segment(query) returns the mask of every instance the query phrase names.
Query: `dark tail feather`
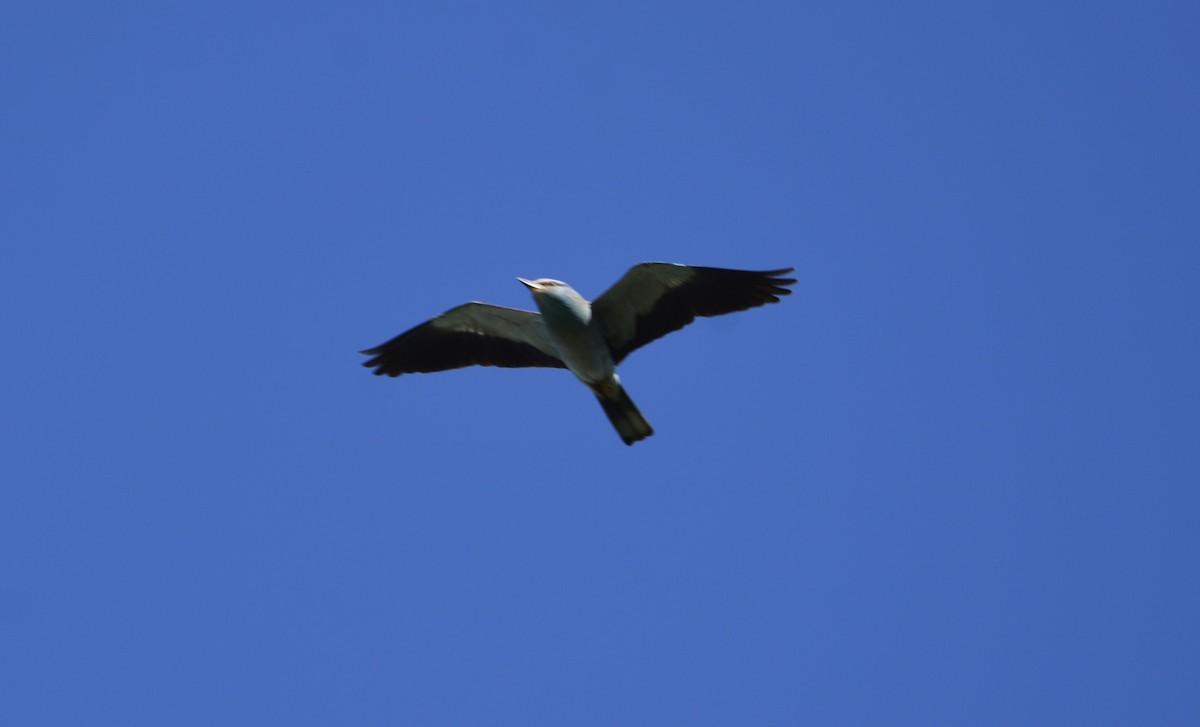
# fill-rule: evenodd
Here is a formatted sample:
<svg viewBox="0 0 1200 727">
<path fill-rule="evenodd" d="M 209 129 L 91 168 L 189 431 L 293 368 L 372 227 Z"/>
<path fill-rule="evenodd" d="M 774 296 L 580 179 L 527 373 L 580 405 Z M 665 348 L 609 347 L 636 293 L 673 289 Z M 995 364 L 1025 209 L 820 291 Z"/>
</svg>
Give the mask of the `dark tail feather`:
<svg viewBox="0 0 1200 727">
<path fill-rule="evenodd" d="M 609 390 L 603 395 L 597 393 L 597 398 L 603 409 L 625 444 L 630 445 L 653 434 L 653 430 L 621 385 L 617 384 L 615 388 Z"/>
</svg>

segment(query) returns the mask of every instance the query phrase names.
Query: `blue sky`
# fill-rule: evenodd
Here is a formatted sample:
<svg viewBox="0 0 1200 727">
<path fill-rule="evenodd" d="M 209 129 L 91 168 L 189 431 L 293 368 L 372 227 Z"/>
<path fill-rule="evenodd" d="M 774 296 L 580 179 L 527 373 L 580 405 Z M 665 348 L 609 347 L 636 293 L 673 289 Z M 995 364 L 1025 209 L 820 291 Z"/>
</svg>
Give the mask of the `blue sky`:
<svg viewBox="0 0 1200 727">
<path fill-rule="evenodd" d="M 1200 11 L 1186 3 L 220 3 L 186 4 L 12 2 L 0 9 L 0 239 L 0 319 L 4 330 L 0 532 L 0 722 L 7 724 L 555 724 L 1187 724 L 1200 717 L 1200 535 L 1197 293 L 1200 184 Z M 591 297 L 645 259 L 755 269 L 796 266 L 799 285 L 782 304 L 696 324 L 630 356 L 621 378 L 658 433 L 632 448 L 622 445 L 588 392 L 563 371 L 474 369 L 388 380 L 368 375 L 357 353 L 468 299 L 532 308 L 515 276 L 563 278 Z"/>
</svg>

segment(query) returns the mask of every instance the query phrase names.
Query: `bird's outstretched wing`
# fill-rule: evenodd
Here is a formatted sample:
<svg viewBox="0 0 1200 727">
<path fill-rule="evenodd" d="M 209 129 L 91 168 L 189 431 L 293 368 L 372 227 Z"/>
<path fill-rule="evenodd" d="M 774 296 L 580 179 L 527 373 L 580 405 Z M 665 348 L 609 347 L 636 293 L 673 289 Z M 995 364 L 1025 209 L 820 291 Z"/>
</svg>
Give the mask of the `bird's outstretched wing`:
<svg viewBox="0 0 1200 727">
<path fill-rule="evenodd" d="M 786 286 L 796 283 L 796 279 L 780 277 L 792 272 L 792 268 L 767 271 L 747 271 L 651 262 L 635 265 L 612 287 L 592 303 L 593 315 L 603 330 L 617 364 L 637 348 L 689 324 L 698 316 L 716 316 L 779 301 L 779 296 L 792 293 Z"/>
<path fill-rule="evenodd" d="M 433 372 L 475 365 L 507 367 L 566 367 L 558 357 L 537 313 L 476 302 L 471 302 L 457 307 L 378 346 L 360 352 L 373 357 L 362 364 L 378 375 L 398 376 L 402 374 Z"/>
</svg>

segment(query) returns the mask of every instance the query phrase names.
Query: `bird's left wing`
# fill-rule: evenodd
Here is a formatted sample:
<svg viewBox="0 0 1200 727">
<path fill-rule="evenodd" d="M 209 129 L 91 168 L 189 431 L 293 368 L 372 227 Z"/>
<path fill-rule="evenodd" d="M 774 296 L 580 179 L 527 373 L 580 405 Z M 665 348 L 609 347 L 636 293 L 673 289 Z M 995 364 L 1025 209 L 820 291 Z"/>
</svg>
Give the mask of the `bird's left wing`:
<svg viewBox="0 0 1200 727">
<path fill-rule="evenodd" d="M 475 365 L 507 367 L 550 367 L 565 368 L 565 364 L 559 359 L 537 313 L 476 302 L 472 302 L 457 307 L 378 346 L 361 352 L 372 357 L 362 365 L 373 369 L 376 375 L 398 376 L 402 374 L 433 372 Z"/>
<path fill-rule="evenodd" d="M 786 286 L 794 284 L 796 279 L 780 277 L 792 272 L 791 268 L 766 271 L 750 271 L 690 266 L 668 263 L 652 262 L 635 265 L 612 287 L 592 303 L 593 314 L 600 325 L 609 344 L 614 361 L 618 363 L 634 350 L 690 323 L 698 316 L 716 316 L 779 301 L 779 296 L 792 293 Z"/>
</svg>

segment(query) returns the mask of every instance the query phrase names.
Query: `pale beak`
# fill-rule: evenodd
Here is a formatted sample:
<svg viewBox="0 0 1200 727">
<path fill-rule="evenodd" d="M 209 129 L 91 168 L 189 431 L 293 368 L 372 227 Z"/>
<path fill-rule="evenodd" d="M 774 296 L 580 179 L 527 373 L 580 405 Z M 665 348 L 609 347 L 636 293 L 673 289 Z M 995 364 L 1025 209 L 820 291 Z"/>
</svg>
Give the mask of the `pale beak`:
<svg viewBox="0 0 1200 727">
<path fill-rule="evenodd" d="M 539 286 L 534 282 L 517 276 L 517 280 L 519 281 L 529 289 L 533 291 L 539 290 Z"/>
</svg>

